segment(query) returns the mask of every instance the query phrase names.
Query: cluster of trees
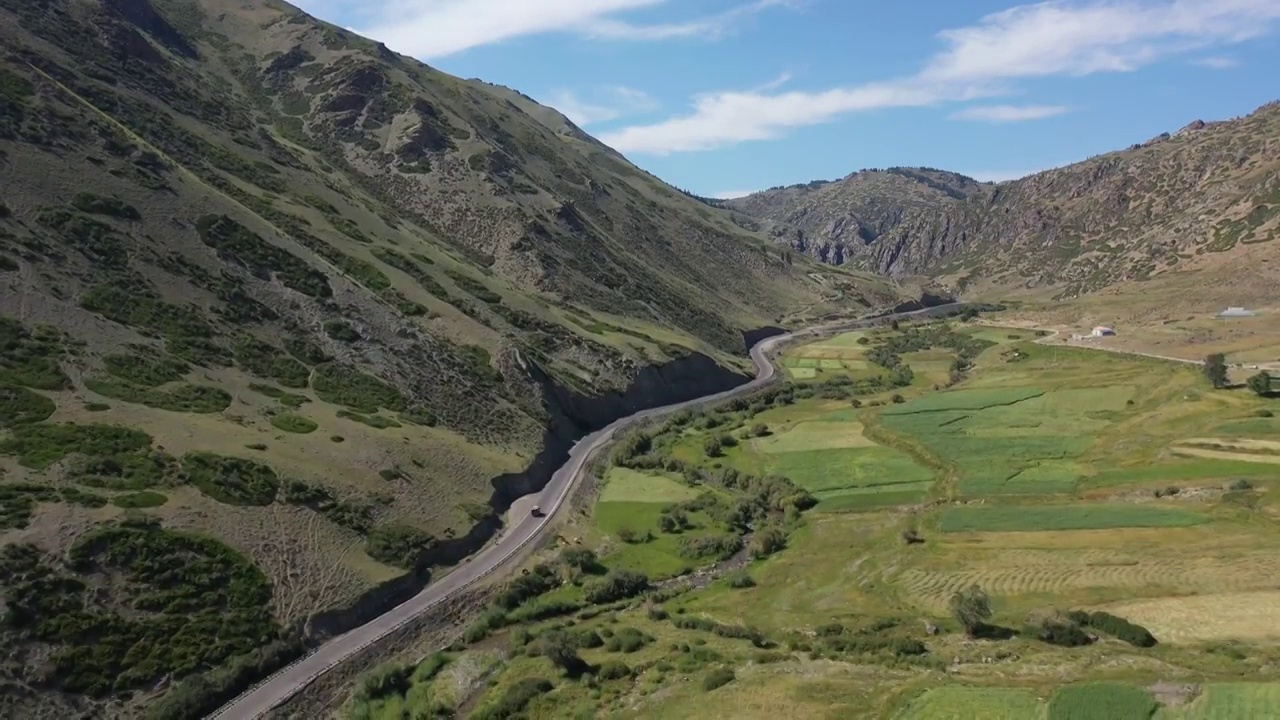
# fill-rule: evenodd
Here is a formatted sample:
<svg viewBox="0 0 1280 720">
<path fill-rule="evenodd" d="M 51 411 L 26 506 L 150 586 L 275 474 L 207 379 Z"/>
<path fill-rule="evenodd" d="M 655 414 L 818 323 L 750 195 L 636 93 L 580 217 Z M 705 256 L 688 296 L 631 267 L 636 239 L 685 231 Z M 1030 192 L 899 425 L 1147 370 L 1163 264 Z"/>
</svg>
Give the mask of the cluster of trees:
<svg viewBox="0 0 1280 720">
<path fill-rule="evenodd" d="M 1215 389 L 1223 389 L 1231 386 L 1229 375 L 1229 367 L 1223 354 L 1217 353 L 1206 356 L 1202 366 L 1202 373 Z M 1269 397 L 1275 390 L 1275 379 L 1266 371 L 1261 371 L 1247 379 L 1246 386 L 1256 394 L 1262 397 Z"/>
<path fill-rule="evenodd" d="M 1024 634 L 1051 644 L 1070 647 L 1090 644 L 1095 640 L 1084 629 L 1091 628 L 1137 647 L 1148 648 L 1157 644 L 1156 638 L 1144 627 L 1104 611 L 1089 612 L 1075 610 L 1067 612 L 1055 611 L 1034 616 L 1026 623 Z M 949 609 L 970 637 L 985 636 L 992 627 L 987 624 L 992 614 L 990 598 L 980 586 L 975 584 L 952 595 Z"/>
</svg>

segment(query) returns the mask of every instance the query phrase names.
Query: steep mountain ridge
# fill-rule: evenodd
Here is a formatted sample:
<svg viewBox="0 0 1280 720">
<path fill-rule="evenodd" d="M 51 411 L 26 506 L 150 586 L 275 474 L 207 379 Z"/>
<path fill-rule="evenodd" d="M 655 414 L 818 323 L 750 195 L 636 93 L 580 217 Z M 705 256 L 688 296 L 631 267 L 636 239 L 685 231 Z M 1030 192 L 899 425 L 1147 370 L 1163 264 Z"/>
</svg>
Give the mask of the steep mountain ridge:
<svg viewBox="0 0 1280 720">
<path fill-rule="evenodd" d="M 322 616 L 325 633 L 425 581 L 435 560 L 453 561 L 491 537 L 516 492 L 535 489 L 582 430 L 641 405 L 668 402 L 739 381 L 747 338 L 757 329 L 900 301 L 893 283 L 784 254 L 765 237 L 641 171 L 551 110 L 505 88 L 454 78 L 272 0 L 0 0 L 0 442 L 0 604 L 27 624 L 0 626 L 11 662 L 0 668 L 0 715 L 129 717 L 166 682 L 231 666 L 242 683 L 276 642 L 293 642 Z M 201 573 L 182 582 L 209 592 L 176 599 L 156 569 Z"/>
<path fill-rule="evenodd" d="M 1271 103 L 1243 118 L 1213 123 L 1195 122 L 1174 133 L 1075 164 L 995 185 L 936 170 L 899 168 L 858 172 L 838 181 L 779 188 L 726 202 L 728 207 L 765 221 L 775 240 L 820 259 L 898 276 L 919 274 L 944 277 L 963 287 L 978 283 L 994 287 L 1047 287 L 1055 297 L 1071 297 L 1123 282 L 1142 281 L 1172 270 L 1213 266 L 1220 254 L 1242 254 L 1275 240 L 1280 229 L 1280 103 Z"/>
</svg>

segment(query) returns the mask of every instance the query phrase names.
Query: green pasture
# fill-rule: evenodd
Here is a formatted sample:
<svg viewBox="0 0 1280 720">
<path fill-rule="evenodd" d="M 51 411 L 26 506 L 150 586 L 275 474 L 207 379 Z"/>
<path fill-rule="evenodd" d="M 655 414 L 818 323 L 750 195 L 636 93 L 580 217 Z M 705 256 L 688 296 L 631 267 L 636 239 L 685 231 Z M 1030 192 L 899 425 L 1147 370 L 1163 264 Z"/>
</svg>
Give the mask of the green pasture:
<svg viewBox="0 0 1280 720">
<path fill-rule="evenodd" d="M 1038 720 L 1046 716 L 1047 706 L 1031 691 L 1017 688 L 981 687 L 951 685 L 930 689 L 915 698 L 896 716 L 896 720 Z"/>
<path fill-rule="evenodd" d="M 1210 459 L 1192 459 L 1180 462 L 1167 462 L 1106 468 L 1085 479 L 1088 486 L 1107 487 L 1135 484 L 1173 483 L 1210 480 L 1225 481 L 1240 478 L 1273 478 L 1280 474 L 1280 469 L 1273 465 L 1243 461 Z"/>
<path fill-rule="evenodd" d="M 756 450 L 770 454 L 800 452 L 824 449 L 850 447 L 869 447 L 875 444 L 863 436 L 863 426 L 855 420 L 816 420 L 799 422 L 782 432 L 752 441 L 751 447 Z"/>
<path fill-rule="evenodd" d="M 815 497 L 820 501 L 815 510 L 831 512 L 874 509 L 920 503 L 925 499 L 933 483 L 929 481 L 863 487 L 845 488 L 815 492 Z"/>
<path fill-rule="evenodd" d="M 675 575 L 694 563 L 680 556 L 678 544 L 680 537 L 714 535 L 720 532 L 711 519 L 703 513 L 689 513 L 688 517 L 695 527 L 680 534 L 668 534 L 658 531 L 658 520 L 666 504 L 659 502 L 615 502 L 598 502 L 593 518 L 593 527 L 605 536 L 611 550 L 602 558 L 610 568 L 637 570 L 655 578 Z M 619 532 L 625 529 L 643 536 L 646 530 L 652 533 L 653 539 L 646 542 L 627 543 L 618 538 Z"/>
<path fill-rule="evenodd" d="M 1176 708 L 1161 708 L 1154 716 L 1156 720 L 1242 720 L 1280 716 L 1280 683 L 1231 682 L 1227 683 L 1211 683 L 1205 686 L 1199 696 L 1184 706 Z"/>
<path fill-rule="evenodd" d="M 606 474 L 605 483 L 598 500 L 603 503 L 617 502 L 626 503 L 652 503 L 671 504 L 693 499 L 701 492 L 665 475 L 637 471 L 619 467 L 612 467 Z"/>
<path fill-rule="evenodd" d="M 931 481 L 935 475 L 932 471 L 915 463 L 910 457 L 892 448 L 875 447 L 818 449 L 806 452 L 780 453 L 770 456 L 767 466 L 770 472 L 785 476 L 812 492 L 847 488 Z"/>
<path fill-rule="evenodd" d="M 939 529 L 944 532 L 1015 532 L 1167 527 L 1186 527 L 1210 522 L 1210 517 L 1202 513 L 1177 508 L 1132 504 L 1082 504 L 1069 505 L 974 505 L 945 507 L 939 515 Z"/>
<path fill-rule="evenodd" d="M 1148 720 L 1159 707 L 1150 692 L 1134 686 L 1117 683 L 1099 683 L 1069 685 L 1060 688 L 1051 696 L 1048 707 L 1047 720 Z"/>
</svg>

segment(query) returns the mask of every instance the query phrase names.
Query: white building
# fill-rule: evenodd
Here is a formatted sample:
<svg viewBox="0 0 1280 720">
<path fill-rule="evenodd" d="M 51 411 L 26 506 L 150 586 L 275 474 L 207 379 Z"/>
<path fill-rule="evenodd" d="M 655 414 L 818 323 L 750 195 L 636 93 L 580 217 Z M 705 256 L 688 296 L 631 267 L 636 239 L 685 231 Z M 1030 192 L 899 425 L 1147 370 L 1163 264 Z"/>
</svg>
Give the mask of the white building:
<svg viewBox="0 0 1280 720">
<path fill-rule="evenodd" d="M 1091 333 L 1092 337 L 1114 336 L 1116 333 L 1114 329 L 1106 326 L 1099 326 L 1094 328 Z"/>
<path fill-rule="evenodd" d="M 1217 315 L 1222 318 L 1235 317 L 1254 317 L 1255 313 L 1242 307 L 1237 307 L 1231 306 Z"/>
</svg>

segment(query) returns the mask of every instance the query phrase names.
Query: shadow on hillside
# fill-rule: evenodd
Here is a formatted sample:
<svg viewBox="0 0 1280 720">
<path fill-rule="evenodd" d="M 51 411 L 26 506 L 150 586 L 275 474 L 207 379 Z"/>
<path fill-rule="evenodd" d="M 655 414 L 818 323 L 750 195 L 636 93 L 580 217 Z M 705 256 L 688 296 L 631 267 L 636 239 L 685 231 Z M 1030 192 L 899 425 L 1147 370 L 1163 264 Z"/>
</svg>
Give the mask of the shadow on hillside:
<svg viewBox="0 0 1280 720">
<path fill-rule="evenodd" d="M 1015 629 L 1002 626 L 989 624 L 982 624 L 973 630 L 969 635 L 975 639 L 1000 640 L 1008 640 L 1018 636 L 1020 634 Z"/>
</svg>

